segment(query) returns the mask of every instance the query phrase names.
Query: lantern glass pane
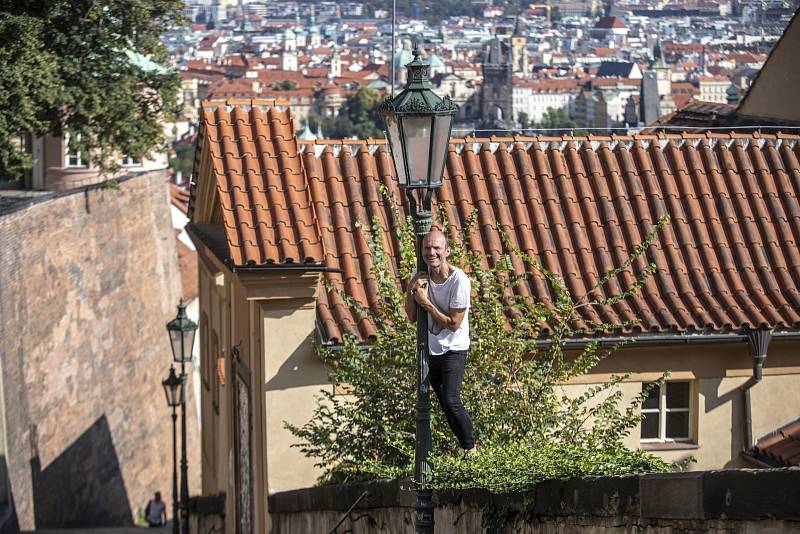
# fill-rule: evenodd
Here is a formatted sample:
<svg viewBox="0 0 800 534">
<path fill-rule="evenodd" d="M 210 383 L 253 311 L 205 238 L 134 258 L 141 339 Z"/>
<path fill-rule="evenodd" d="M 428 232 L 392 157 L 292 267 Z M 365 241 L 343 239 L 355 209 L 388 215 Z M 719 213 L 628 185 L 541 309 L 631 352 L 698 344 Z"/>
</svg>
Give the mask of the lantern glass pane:
<svg viewBox="0 0 800 534">
<path fill-rule="evenodd" d="M 179 406 L 182 402 L 183 394 L 183 387 L 179 384 L 175 385 L 171 385 L 165 386 L 165 390 L 168 406 L 173 407 Z"/>
<path fill-rule="evenodd" d="M 434 139 L 431 164 L 431 185 L 439 185 L 442 181 L 443 170 L 447 153 L 452 115 L 440 115 L 434 117 Z"/>
<path fill-rule="evenodd" d="M 181 362 L 183 358 L 183 336 L 181 331 L 177 330 L 169 330 L 170 339 L 173 353 L 174 361 Z"/>
<path fill-rule="evenodd" d="M 184 388 L 182 380 L 175 375 L 173 370 L 168 378 L 162 382 L 168 406 L 175 407 L 183 403 L 184 399 Z"/>
<path fill-rule="evenodd" d="M 432 116 L 407 116 L 402 118 L 403 134 L 406 140 L 406 156 L 409 160 L 409 185 L 420 187 L 428 185 L 429 177 L 430 149 L 432 129 Z"/>
<path fill-rule="evenodd" d="M 185 356 L 185 361 L 192 361 L 193 344 L 196 332 L 196 325 L 195 327 L 183 332 L 184 344 Z"/>
<path fill-rule="evenodd" d="M 384 115 L 385 124 L 387 129 L 386 134 L 389 143 L 397 174 L 400 186 L 405 186 L 407 182 L 405 162 L 402 157 L 403 153 L 401 142 L 400 126 L 396 115 Z"/>
</svg>

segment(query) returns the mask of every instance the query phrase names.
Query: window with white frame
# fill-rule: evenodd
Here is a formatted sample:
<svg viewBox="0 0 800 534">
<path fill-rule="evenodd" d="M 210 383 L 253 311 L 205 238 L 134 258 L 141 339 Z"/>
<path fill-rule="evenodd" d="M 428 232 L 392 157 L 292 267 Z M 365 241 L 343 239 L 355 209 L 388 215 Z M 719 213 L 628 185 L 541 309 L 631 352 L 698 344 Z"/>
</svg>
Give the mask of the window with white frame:
<svg viewBox="0 0 800 534">
<path fill-rule="evenodd" d="M 661 384 L 656 384 L 650 389 L 647 397 L 642 405 L 641 442 L 691 441 L 691 381 L 668 381 Z M 643 390 L 649 385 L 643 384 Z"/>
<path fill-rule="evenodd" d="M 122 161 L 122 165 L 126 167 L 132 167 L 141 166 L 142 162 L 141 163 L 141 158 L 136 158 L 129 155 L 125 155 Z"/>
<path fill-rule="evenodd" d="M 74 150 L 70 148 L 70 139 L 68 135 L 64 137 L 65 149 L 65 159 L 66 167 L 86 167 L 86 164 L 82 158 L 81 152 L 76 149 Z M 80 141 L 80 135 L 76 136 L 76 141 Z"/>
</svg>

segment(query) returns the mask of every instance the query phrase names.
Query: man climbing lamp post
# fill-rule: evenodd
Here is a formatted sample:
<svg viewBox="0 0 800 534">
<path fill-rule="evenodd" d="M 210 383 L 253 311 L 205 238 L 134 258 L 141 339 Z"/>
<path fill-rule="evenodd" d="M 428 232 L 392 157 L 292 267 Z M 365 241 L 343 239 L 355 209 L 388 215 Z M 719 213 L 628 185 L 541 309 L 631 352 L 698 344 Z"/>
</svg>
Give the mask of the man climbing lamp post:
<svg viewBox="0 0 800 534">
<path fill-rule="evenodd" d="M 180 378 L 185 386 L 186 382 L 185 363 L 191 363 L 193 343 L 197 328 L 197 324 L 187 317 L 185 310 L 186 306 L 182 299 L 178 306 L 178 316 L 167 324 L 168 331 L 172 348 L 174 361 L 180 364 Z M 180 503 L 181 534 L 189 534 L 188 515 L 188 502 L 189 498 L 188 481 L 188 469 L 186 435 L 186 404 L 184 395 L 181 405 L 181 458 Z"/>
<path fill-rule="evenodd" d="M 431 89 L 428 76 L 429 65 L 420 60 L 420 51 L 416 47 L 413 52 L 414 58 L 407 66 L 407 86 L 395 98 L 387 98 L 380 109 L 386 128 L 386 133 L 399 183 L 406 193 L 412 214 L 416 241 L 417 272 L 427 271 L 422 254 L 422 239 L 430 232 L 432 219 L 431 206 L 433 191 L 441 186 L 452 123 L 457 107 L 447 96 L 440 98 Z M 434 505 L 432 499 L 430 454 L 432 445 L 427 312 L 417 303 L 417 374 L 416 441 L 414 475 L 416 494 L 416 532 L 433 534 L 434 530 Z"/>
</svg>

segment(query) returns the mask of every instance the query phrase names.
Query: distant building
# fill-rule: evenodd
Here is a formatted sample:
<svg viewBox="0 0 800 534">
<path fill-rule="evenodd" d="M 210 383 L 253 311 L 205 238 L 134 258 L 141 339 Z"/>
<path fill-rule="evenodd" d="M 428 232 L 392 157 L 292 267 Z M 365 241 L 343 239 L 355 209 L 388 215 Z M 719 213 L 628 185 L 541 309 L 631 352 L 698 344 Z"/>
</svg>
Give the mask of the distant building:
<svg viewBox="0 0 800 534">
<path fill-rule="evenodd" d="M 609 128 L 609 117 L 606 103 L 602 91 L 582 90 L 576 97 L 574 105 L 574 114 L 575 120 L 579 128 L 605 129 Z"/>
<path fill-rule="evenodd" d="M 603 61 L 597 71 L 594 77 L 601 78 L 605 78 L 609 77 L 616 78 L 642 79 L 642 74 L 641 70 L 636 63 L 615 61 Z"/>
<path fill-rule="evenodd" d="M 695 98 L 704 102 L 727 103 L 727 90 L 731 83 L 728 77 L 724 76 L 702 76 L 698 78 L 699 95 Z"/>
<path fill-rule="evenodd" d="M 626 24 L 618 17 L 610 16 L 612 17 L 600 17 L 591 30 L 590 35 L 595 38 L 613 41 L 619 45 L 624 44 L 630 30 Z"/>
<path fill-rule="evenodd" d="M 480 101 L 480 121 L 482 129 L 488 129 L 505 130 L 514 125 L 512 76 L 512 67 L 511 47 L 508 41 L 495 38 L 484 44 L 482 65 L 483 79 Z"/>
<path fill-rule="evenodd" d="M 531 122 L 537 122 L 541 121 L 548 108 L 559 109 L 566 108 L 570 115 L 574 115 L 574 105 L 575 99 L 580 92 L 579 80 L 574 79 L 549 79 L 530 81 L 518 81 L 513 84 L 513 99 L 514 119 L 519 122 L 520 113 L 525 113 Z"/>
</svg>

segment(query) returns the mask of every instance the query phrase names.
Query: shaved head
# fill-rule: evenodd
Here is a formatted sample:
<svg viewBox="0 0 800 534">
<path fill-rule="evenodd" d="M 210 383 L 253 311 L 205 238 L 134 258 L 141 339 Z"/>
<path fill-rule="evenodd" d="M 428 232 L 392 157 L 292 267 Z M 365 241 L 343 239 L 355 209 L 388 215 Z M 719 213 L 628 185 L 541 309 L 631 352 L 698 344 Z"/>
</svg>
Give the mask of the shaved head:
<svg viewBox="0 0 800 534">
<path fill-rule="evenodd" d="M 425 235 L 423 242 L 428 243 L 440 242 L 444 246 L 448 246 L 447 239 L 445 235 L 442 231 L 434 229 Z"/>
</svg>

